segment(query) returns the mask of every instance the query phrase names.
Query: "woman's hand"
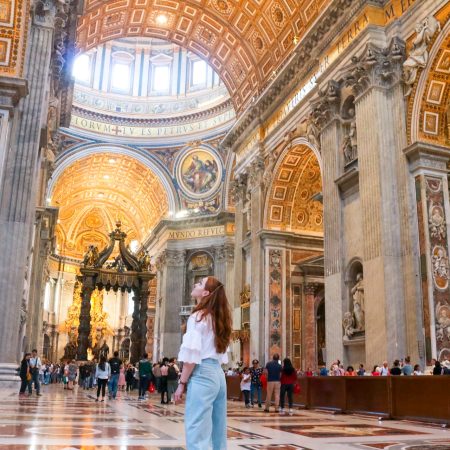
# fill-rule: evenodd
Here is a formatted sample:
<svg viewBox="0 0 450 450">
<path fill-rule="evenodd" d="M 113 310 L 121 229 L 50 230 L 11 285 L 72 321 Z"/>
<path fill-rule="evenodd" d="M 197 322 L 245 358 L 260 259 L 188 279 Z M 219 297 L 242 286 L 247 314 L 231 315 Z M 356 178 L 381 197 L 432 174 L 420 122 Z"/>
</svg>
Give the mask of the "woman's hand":
<svg viewBox="0 0 450 450">
<path fill-rule="evenodd" d="M 184 384 L 179 384 L 177 389 L 174 394 L 174 398 L 175 404 L 177 404 L 181 402 L 184 391 Z"/>
</svg>

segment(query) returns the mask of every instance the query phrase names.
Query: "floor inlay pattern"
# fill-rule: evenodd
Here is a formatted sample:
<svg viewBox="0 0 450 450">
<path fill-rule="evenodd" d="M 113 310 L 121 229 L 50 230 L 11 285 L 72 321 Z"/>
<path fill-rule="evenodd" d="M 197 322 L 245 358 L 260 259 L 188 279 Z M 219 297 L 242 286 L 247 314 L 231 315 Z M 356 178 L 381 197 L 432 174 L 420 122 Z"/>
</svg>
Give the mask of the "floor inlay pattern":
<svg viewBox="0 0 450 450">
<path fill-rule="evenodd" d="M 184 405 L 161 405 L 159 395 L 155 393 L 146 401 L 137 401 L 137 393 L 126 394 L 121 392 L 115 401 L 95 402 L 94 392 L 79 389 L 69 392 L 63 390 L 61 385 L 43 387 L 43 397 L 18 397 L 17 393 L 10 390 L 0 390 L 0 450 L 180 450 L 185 450 L 184 425 Z M 293 416 L 276 414 L 273 410 L 268 414 L 257 408 L 246 409 L 242 403 L 230 402 L 228 406 L 228 450 L 348 450 L 352 449 L 367 450 L 375 449 L 388 450 L 450 450 L 450 430 L 418 423 L 395 421 L 382 421 L 362 416 L 332 415 L 317 411 L 295 410 Z"/>
</svg>

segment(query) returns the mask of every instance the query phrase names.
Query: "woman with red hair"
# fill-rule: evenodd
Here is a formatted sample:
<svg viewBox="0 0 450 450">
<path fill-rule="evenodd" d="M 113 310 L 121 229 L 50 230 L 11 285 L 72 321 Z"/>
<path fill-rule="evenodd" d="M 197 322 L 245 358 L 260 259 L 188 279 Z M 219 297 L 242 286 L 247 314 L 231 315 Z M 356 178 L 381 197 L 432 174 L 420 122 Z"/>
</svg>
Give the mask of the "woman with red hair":
<svg viewBox="0 0 450 450">
<path fill-rule="evenodd" d="M 187 328 L 177 359 L 184 362 L 178 388 L 175 394 L 175 402 L 180 402 L 187 383 L 188 387 L 186 399 L 185 418 L 186 446 L 188 450 L 205 450 L 211 447 L 215 450 L 225 449 L 227 444 L 226 415 L 226 387 L 225 376 L 220 364 L 228 364 L 227 351 L 231 336 L 232 328 L 231 312 L 223 284 L 214 277 L 209 276 L 203 279 L 195 285 L 191 294 L 198 302 L 187 322 Z"/>
</svg>

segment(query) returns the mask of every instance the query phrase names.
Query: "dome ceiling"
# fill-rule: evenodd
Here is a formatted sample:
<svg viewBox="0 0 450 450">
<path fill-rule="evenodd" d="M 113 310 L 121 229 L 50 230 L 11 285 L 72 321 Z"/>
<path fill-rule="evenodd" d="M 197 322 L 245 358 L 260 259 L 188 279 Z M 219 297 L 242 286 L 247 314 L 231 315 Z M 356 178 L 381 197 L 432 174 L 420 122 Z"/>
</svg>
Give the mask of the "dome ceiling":
<svg viewBox="0 0 450 450">
<path fill-rule="evenodd" d="M 81 51 L 92 48 L 109 40 L 127 36 L 146 36 L 169 40 L 195 53 L 208 61 L 224 82 L 233 100 L 235 109 L 238 113 L 267 85 L 274 73 L 290 55 L 296 43 L 309 30 L 320 14 L 331 4 L 331 0 L 187 0 L 182 2 L 151 0 L 86 0 L 84 12 L 79 21 L 77 46 Z"/>
<path fill-rule="evenodd" d="M 122 221 L 122 228 L 128 235 L 128 241 L 137 240 L 140 244 L 168 210 L 168 199 L 162 184 L 154 173 L 142 164 L 131 157 L 109 153 L 97 153 L 79 160 L 67 167 L 56 181 L 50 199 L 50 205 L 59 207 L 59 217 L 57 230 L 58 252 L 64 256 L 81 259 L 88 245 L 93 244 L 102 249 L 109 241 L 108 234 L 113 230 L 117 219 Z"/>
</svg>

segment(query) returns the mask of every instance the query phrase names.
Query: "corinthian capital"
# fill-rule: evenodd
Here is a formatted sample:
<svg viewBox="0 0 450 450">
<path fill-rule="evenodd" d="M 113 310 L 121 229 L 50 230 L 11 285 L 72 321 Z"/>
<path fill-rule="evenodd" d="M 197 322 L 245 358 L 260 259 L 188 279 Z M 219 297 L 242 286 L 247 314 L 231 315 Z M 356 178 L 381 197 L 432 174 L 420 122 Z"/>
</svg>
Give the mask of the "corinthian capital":
<svg viewBox="0 0 450 450">
<path fill-rule="evenodd" d="M 405 46 L 403 41 L 398 38 L 393 38 L 388 48 L 381 48 L 369 43 L 362 55 L 352 57 L 352 63 L 345 73 L 343 79 L 346 87 L 350 86 L 354 93 L 355 97 L 363 94 L 368 90 L 373 87 L 388 89 L 394 85 L 402 81 L 402 66 L 405 56 Z"/>
<path fill-rule="evenodd" d="M 247 188 L 247 175 L 245 174 L 238 174 L 235 178 L 231 183 L 231 193 L 236 203 L 238 202 L 243 201 Z"/>
<path fill-rule="evenodd" d="M 304 291 L 306 295 L 316 295 L 316 294 L 318 291 L 320 285 L 318 284 L 320 283 L 306 283 L 304 286 Z"/>
<path fill-rule="evenodd" d="M 185 250 L 166 250 L 165 253 L 166 262 L 168 266 L 180 266 L 184 265 L 185 261 L 185 254 L 186 254 Z"/>
<path fill-rule="evenodd" d="M 258 156 L 251 164 L 248 170 L 248 190 L 252 190 L 262 185 L 263 177 L 265 166 L 264 160 L 262 156 Z"/>
</svg>

